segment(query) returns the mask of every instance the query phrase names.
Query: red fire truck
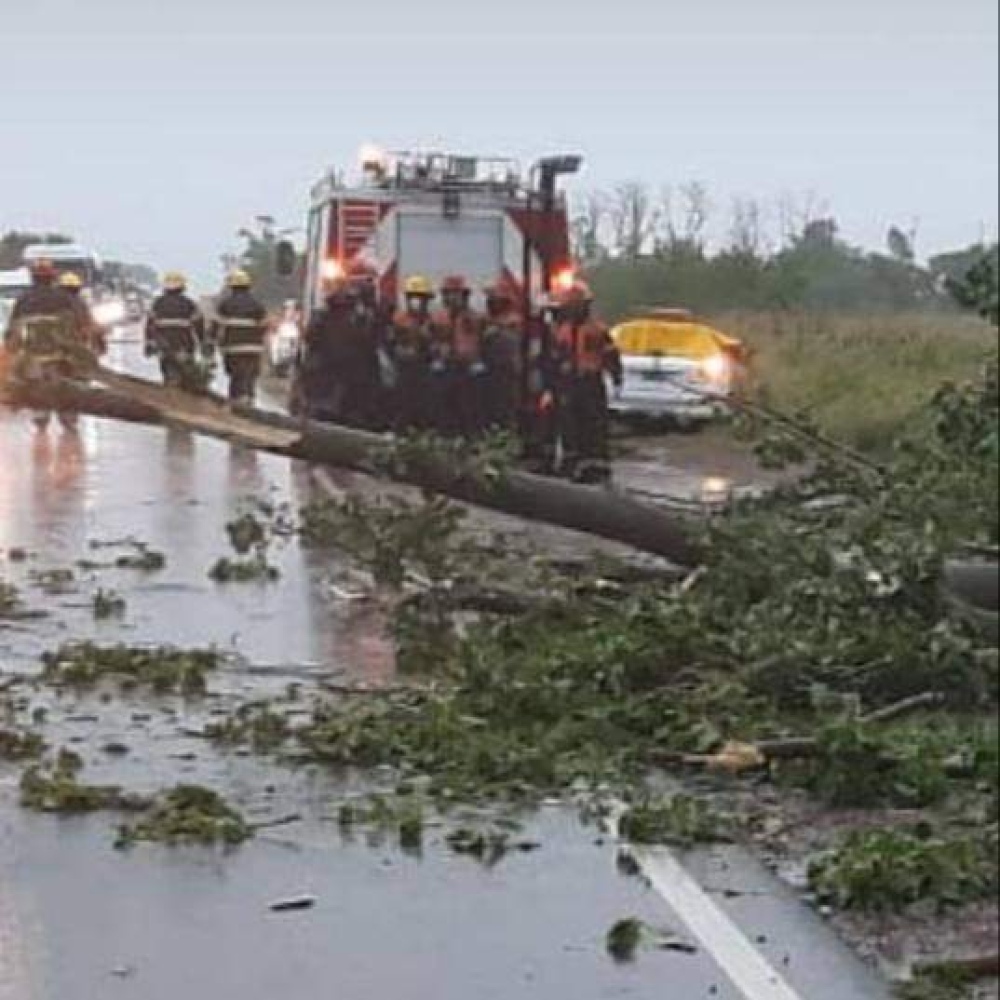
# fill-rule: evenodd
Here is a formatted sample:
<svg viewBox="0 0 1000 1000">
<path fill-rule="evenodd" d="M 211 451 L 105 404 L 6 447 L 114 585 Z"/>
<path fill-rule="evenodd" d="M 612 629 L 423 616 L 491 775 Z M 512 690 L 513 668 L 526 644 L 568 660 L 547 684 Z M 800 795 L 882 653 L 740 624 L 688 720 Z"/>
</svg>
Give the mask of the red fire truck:
<svg viewBox="0 0 1000 1000">
<path fill-rule="evenodd" d="M 423 152 L 370 152 L 363 154 L 360 181 L 348 184 L 339 172 L 328 173 L 313 189 L 307 231 L 306 267 L 303 304 L 306 317 L 323 303 L 324 283 L 345 272 L 352 262 L 362 261 L 376 268 L 383 302 L 399 301 L 404 278 L 419 273 L 438 283 L 447 274 L 464 274 L 475 290 L 475 304 L 479 306 L 483 287 L 505 278 L 520 290 L 524 305 L 531 306 L 571 266 L 566 201 L 558 186 L 560 176 L 578 171 L 581 157 L 568 155 L 542 158 L 525 173 L 512 159 Z"/>
</svg>

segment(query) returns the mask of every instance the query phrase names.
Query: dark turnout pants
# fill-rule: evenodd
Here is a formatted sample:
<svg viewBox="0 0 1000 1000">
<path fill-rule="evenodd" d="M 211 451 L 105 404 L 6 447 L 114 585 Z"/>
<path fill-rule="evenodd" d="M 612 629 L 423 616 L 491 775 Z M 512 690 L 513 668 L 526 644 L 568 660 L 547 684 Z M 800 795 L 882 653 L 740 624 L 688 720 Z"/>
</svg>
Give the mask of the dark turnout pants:
<svg viewBox="0 0 1000 1000">
<path fill-rule="evenodd" d="M 581 374 L 565 377 L 559 391 L 559 432 L 566 459 L 572 465 L 588 462 L 606 463 L 609 459 L 608 406 L 607 393 L 603 374 Z"/>
<path fill-rule="evenodd" d="M 429 375 L 426 365 L 419 361 L 407 361 L 399 362 L 397 368 L 397 381 L 392 393 L 393 408 L 392 419 L 394 429 L 401 433 L 425 429 L 431 424 L 427 403 L 429 388 Z"/>
<path fill-rule="evenodd" d="M 229 378 L 229 388 L 228 395 L 230 400 L 252 403 L 255 395 L 256 385 L 260 372 L 260 354 L 230 354 L 225 357 L 225 370 Z"/>
<path fill-rule="evenodd" d="M 488 382 L 484 366 L 459 361 L 455 367 L 453 390 L 457 434 L 466 437 L 474 437 L 485 431 L 488 421 Z"/>
</svg>

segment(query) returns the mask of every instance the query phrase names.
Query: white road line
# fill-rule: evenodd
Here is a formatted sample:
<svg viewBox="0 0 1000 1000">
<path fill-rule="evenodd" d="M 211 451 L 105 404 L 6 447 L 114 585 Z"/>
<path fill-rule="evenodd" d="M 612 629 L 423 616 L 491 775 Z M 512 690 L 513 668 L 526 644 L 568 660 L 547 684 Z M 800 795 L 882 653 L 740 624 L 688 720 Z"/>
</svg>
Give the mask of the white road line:
<svg viewBox="0 0 1000 1000">
<path fill-rule="evenodd" d="M 667 848 L 638 848 L 629 846 L 629 850 L 654 888 L 667 902 L 747 1000 L 803 1000 L 802 996 L 776 971 L 729 917 L 707 894 Z"/>
</svg>

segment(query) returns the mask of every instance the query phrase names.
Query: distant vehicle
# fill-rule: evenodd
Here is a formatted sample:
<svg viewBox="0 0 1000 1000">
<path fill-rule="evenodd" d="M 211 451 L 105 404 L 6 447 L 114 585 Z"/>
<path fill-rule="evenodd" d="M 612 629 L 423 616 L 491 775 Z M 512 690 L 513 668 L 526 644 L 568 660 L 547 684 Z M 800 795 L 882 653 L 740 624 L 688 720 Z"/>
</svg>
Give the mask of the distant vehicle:
<svg viewBox="0 0 1000 1000">
<path fill-rule="evenodd" d="M 20 268 L 13 270 L 0 270 L 0 335 L 6 329 L 15 303 L 22 293 L 28 290 L 31 285 L 31 276 L 28 268 Z"/>
<path fill-rule="evenodd" d="M 267 353 L 268 367 L 273 374 L 283 376 L 289 374 L 299 355 L 302 337 L 301 314 L 297 304 L 293 299 L 285 303 L 267 338 Z"/>
<path fill-rule="evenodd" d="M 51 261 L 59 273 L 74 272 L 79 276 L 85 287 L 96 290 L 102 287 L 104 282 L 103 263 L 97 254 L 85 247 L 78 244 L 34 244 L 24 248 L 23 257 L 25 265 L 30 266 L 38 260 L 46 259 Z"/>
<path fill-rule="evenodd" d="M 303 306 L 305 321 L 323 303 L 325 283 L 346 272 L 354 262 L 363 262 L 376 268 L 382 302 L 399 303 L 405 277 L 419 273 L 436 284 L 449 274 L 462 274 L 474 288 L 474 305 L 481 306 L 484 287 L 505 280 L 538 301 L 559 274 L 571 267 L 566 201 L 556 187 L 560 175 L 575 172 L 581 164 L 578 156 L 556 156 L 540 160 L 524 173 L 515 160 L 431 152 L 384 152 L 368 149 L 361 156 L 362 177 L 357 183 L 348 183 L 334 171 L 314 187 L 308 221 Z"/>
<path fill-rule="evenodd" d="M 643 311 L 635 317 L 614 327 L 611 334 L 622 356 L 624 379 L 620 390 L 609 389 L 610 409 L 619 415 L 669 418 L 681 426 L 691 426 L 708 421 L 726 409 L 726 401 L 738 388 L 745 374 L 746 352 L 740 341 L 697 319 L 686 309 L 655 308 Z"/>
<path fill-rule="evenodd" d="M 142 321 L 145 315 L 146 307 L 142 295 L 138 292 L 133 290 L 126 293 L 124 297 L 124 301 L 126 320 L 131 323 L 137 323 Z"/>
<path fill-rule="evenodd" d="M 84 284 L 85 294 L 97 323 L 108 330 L 127 321 L 126 305 L 122 297 L 115 292 L 107 278 L 102 259 L 95 253 L 82 245 L 69 243 L 65 244 L 36 244 L 26 247 L 23 253 L 24 264 L 28 266 L 41 259 L 50 260 L 60 274 L 71 272 L 77 274 Z"/>
</svg>

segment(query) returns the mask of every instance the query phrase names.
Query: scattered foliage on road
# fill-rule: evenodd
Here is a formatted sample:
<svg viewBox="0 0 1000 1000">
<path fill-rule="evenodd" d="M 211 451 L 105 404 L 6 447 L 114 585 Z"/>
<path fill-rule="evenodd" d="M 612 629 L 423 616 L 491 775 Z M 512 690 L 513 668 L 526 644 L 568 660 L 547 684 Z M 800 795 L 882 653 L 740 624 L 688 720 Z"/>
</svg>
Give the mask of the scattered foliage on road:
<svg viewBox="0 0 1000 1000">
<path fill-rule="evenodd" d="M 732 839 L 731 820 L 720 815 L 704 801 L 684 794 L 678 794 L 668 798 L 645 801 L 631 806 L 619 819 L 619 835 L 626 841 L 636 844 L 664 844 L 682 848 L 689 848 L 699 844 L 726 842 Z"/>
<path fill-rule="evenodd" d="M 20 607 L 20 598 L 18 590 L 15 586 L 4 581 L 0 580 L 0 617 L 6 617 L 10 616 L 18 611 Z"/>
<path fill-rule="evenodd" d="M 207 738 L 225 746 L 248 746 L 257 753 L 269 753 L 281 747 L 292 734 L 293 727 L 287 716 L 274 711 L 267 702 L 256 702 L 243 705 L 221 721 L 210 723 L 203 732 Z"/>
<path fill-rule="evenodd" d="M 89 642 L 71 642 L 42 655 L 43 679 L 52 685 L 87 689 L 109 680 L 116 682 L 123 691 L 147 687 L 157 694 L 176 693 L 187 695 L 203 694 L 207 688 L 207 674 L 218 667 L 223 655 L 214 649 L 185 649 L 120 645 L 102 646 Z"/>
<path fill-rule="evenodd" d="M 80 783 L 78 777 L 83 764 L 77 754 L 64 749 L 52 760 L 28 768 L 22 776 L 20 786 L 20 802 L 23 807 L 42 812 L 69 814 L 85 813 L 105 810 L 136 811 L 146 808 L 148 801 L 142 797 L 125 792 L 117 785 L 93 785 Z"/>
<path fill-rule="evenodd" d="M 30 578 L 34 585 L 48 596 L 64 596 L 74 592 L 76 585 L 76 578 L 72 569 L 64 568 L 52 568 L 50 569 L 32 571 Z"/>
<path fill-rule="evenodd" d="M 851 831 L 833 852 L 814 861 L 809 872 L 810 885 L 821 901 L 840 909 L 854 909 L 870 912 L 900 912 L 918 903 L 934 906 L 939 912 L 967 901 L 995 896 L 998 887 L 996 869 L 997 838 L 995 828 L 984 836 L 938 835 L 931 827 L 910 832 L 895 830 Z"/>
<path fill-rule="evenodd" d="M 177 785 L 157 797 L 137 822 L 119 827 L 116 847 L 125 848 L 141 841 L 158 842 L 174 845 L 183 843 L 237 845 L 253 836 L 253 830 L 240 813 L 215 792 L 197 785 Z"/>
<path fill-rule="evenodd" d="M 92 607 L 94 618 L 98 620 L 105 620 L 122 616 L 126 610 L 126 601 L 120 594 L 113 590 L 99 589 L 92 598 Z"/>
<path fill-rule="evenodd" d="M 350 495 L 341 500 L 326 500 L 308 505 L 301 513 L 303 540 L 313 547 L 334 546 L 346 552 L 371 571 L 377 584 L 400 588 L 409 569 L 431 580 L 439 580 L 453 572 L 455 552 L 450 542 L 465 515 L 461 508 L 442 497 L 429 497 L 417 502 L 388 493 L 370 500 L 356 495 Z"/>
<path fill-rule="evenodd" d="M 133 542 L 134 552 L 116 557 L 115 564 L 116 568 L 139 571 L 145 573 L 153 573 L 163 570 L 167 564 L 166 556 L 160 551 L 150 548 L 145 543 Z"/>
<path fill-rule="evenodd" d="M 271 505 L 261 502 L 226 524 L 227 535 L 236 557 L 225 556 L 218 559 L 209 570 L 209 578 L 218 583 L 275 582 L 280 576 L 280 570 L 270 562 L 270 551 L 280 524 L 281 513 Z"/>
<path fill-rule="evenodd" d="M 38 733 L 0 727 L 0 761 L 21 761 L 40 757 L 45 750 L 46 745 L 43 737 Z"/>
</svg>

